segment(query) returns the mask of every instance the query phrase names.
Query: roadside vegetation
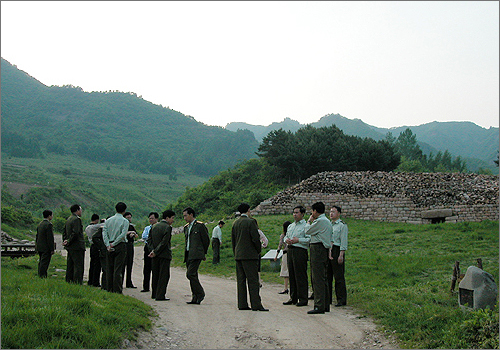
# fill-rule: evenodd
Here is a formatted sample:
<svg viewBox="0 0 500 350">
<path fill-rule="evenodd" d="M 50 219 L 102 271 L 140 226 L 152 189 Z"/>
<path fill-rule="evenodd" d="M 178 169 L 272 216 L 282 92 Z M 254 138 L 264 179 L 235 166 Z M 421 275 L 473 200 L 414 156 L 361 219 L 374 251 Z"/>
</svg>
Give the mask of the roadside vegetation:
<svg viewBox="0 0 500 350">
<path fill-rule="evenodd" d="M 151 307 L 131 297 L 107 292 L 91 286 L 65 283 L 66 259 L 57 253 L 52 259 L 49 270 L 49 278 L 41 279 L 36 276 L 38 257 L 33 257 L 16 259 L 2 258 L 1 281 L 1 322 L 2 326 L 1 339 L 2 348 L 17 349 L 53 349 L 58 348 L 81 349 L 111 349 L 122 348 L 124 339 L 135 340 L 138 330 L 149 330 L 152 325 L 151 318 L 156 314 Z"/>
</svg>

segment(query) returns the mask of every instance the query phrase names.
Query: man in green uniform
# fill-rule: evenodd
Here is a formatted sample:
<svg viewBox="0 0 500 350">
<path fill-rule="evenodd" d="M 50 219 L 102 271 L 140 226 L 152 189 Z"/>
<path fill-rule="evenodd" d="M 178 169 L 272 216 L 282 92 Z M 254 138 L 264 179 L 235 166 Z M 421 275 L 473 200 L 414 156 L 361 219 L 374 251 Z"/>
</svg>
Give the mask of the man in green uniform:
<svg viewBox="0 0 500 350">
<path fill-rule="evenodd" d="M 340 219 L 341 211 L 341 207 L 337 206 L 333 206 L 330 211 L 330 218 L 332 221 L 333 232 L 332 239 L 332 245 L 329 256 L 329 261 L 327 277 L 328 279 L 328 287 L 329 303 L 332 304 L 332 284 L 334 278 L 335 280 L 335 291 L 337 303 L 334 305 L 337 307 L 346 305 L 347 295 L 345 277 L 345 251 L 347 250 L 348 240 L 348 226 Z"/>
<path fill-rule="evenodd" d="M 158 301 L 170 299 L 166 297 L 166 291 L 170 276 L 170 266 L 172 258 L 171 248 L 172 226 L 174 221 L 175 213 L 171 210 L 167 210 L 162 213 L 162 220 L 153 226 L 152 227 L 149 233 L 148 242 L 150 252 L 149 256 L 152 260 L 152 298 Z"/>
<path fill-rule="evenodd" d="M 329 260 L 328 256 L 331 245 L 332 237 L 332 226 L 330 220 L 325 215 L 325 206 L 323 202 L 317 202 L 312 205 L 312 213 L 306 224 L 305 234 L 310 236 L 310 246 L 311 268 L 313 286 L 314 300 L 314 309 L 309 311 L 308 314 L 323 314 L 330 311 L 328 300 L 327 284 L 326 277 L 327 265 Z"/>
<path fill-rule="evenodd" d="M 54 253 L 55 249 L 54 244 L 53 225 L 51 221 L 53 217 L 53 214 L 51 210 L 44 210 L 43 215 L 44 219 L 40 222 L 37 228 L 36 243 L 35 248 L 39 255 L 38 276 L 42 278 L 47 278 L 47 273 L 48 267 L 50 263 L 51 257 Z"/>
<path fill-rule="evenodd" d="M 192 293 L 192 300 L 186 303 L 191 304 L 200 304 L 206 295 L 198 277 L 198 269 L 202 260 L 205 260 L 210 242 L 208 231 L 204 223 L 195 219 L 195 211 L 189 207 L 183 210 L 183 217 L 187 223 L 184 227 L 185 241 L 185 257 L 184 262 L 186 263 L 187 271 L 186 276 L 190 282 L 190 286 Z"/>
<path fill-rule="evenodd" d="M 81 219 L 82 209 L 80 205 L 76 204 L 70 206 L 71 214 L 66 221 L 63 233 L 63 245 L 67 251 L 66 281 L 81 284 L 83 283 L 85 248 L 85 242 L 83 232 L 83 225 Z"/>
<path fill-rule="evenodd" d="M 239 310 L 270 311 L 262 306 L 259 288 L 260 290 L 259 276 L 258 274 L 261 249 L 261 243 L 256 220 L 247 217 L 250 206 L 245 203 L 241 203 L 238 209 L 242 216 L 233 223 L 232 230 L 232 247 L 236 263 L 237 285 L 237 297 Z M 248 284 L 248 292 L 250 296 L 251 309 L 248 305 L 247 292 L 247 282 Z"/>
</svg>

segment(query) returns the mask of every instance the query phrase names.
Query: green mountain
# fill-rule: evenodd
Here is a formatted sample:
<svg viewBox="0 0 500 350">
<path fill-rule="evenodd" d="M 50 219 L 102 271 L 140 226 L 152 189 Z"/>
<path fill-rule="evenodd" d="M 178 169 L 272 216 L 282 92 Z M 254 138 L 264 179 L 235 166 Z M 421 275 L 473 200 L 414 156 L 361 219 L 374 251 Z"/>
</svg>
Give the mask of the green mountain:
<svg viewBox="0 0 500 350">
<path fill-rule="evenodd" d="M 198 122 L 192 117 L 147 101 L 133 93 L 115 92 L 85 92 L 81 88 L 72 86 L 47 86 L 2 59 L 1 66 L 2 151 L 10 156 L 40 157 L 48 153 L 77 156 L 94 161 L 126 165 L 130 168 L 147 173 L 156 173 L 174 176 L 181 169 L 198 176 L 211 176 L 234 165 L 239 161 L 254 158 L 258 143 L 250 131 L 242 130 L 233 132 L 220 127 L 208 126 Z"/>
<path fill-rule="evenodd" d="M 406 126 L 391 128 L 379 128 L 365 123 L 359 119 L 349 119 L 338 114 L 330 114 L 323 117 L 317 122 L 309 124 L 315 127 L 328 126 L 334 124 L 346 134 L 356 136 L 373 138 L 375 140 L 382 140 L 389 131 L 394 137 L 398 137 L 400 133 L 408 128 L 416 135 L 419 145 L 424 154 L 443 152 L 447 150 L 455 157 L 459 156 L 466 161 L 471 171 L 477 171 L 479 167 L 488 168 L 496 172 L 498 169 L 493 162 L 497 159 L 497 154 L 499 147 L 499 128 L 491 127 L 489 129 L 483 128 L 471 122 L 433 122 L 415 126 Z M 288 118 L 281 122 L 272 124 L 268 126 L 259 126 L 242 123 L 230 123 L 225 126 L 229 130 L 246 129 L 253 132 L 257 140 L 261 141 L 270 131 L 281 128 L 285 130 L 294 132 L 304 125 Z"/>
</svg>

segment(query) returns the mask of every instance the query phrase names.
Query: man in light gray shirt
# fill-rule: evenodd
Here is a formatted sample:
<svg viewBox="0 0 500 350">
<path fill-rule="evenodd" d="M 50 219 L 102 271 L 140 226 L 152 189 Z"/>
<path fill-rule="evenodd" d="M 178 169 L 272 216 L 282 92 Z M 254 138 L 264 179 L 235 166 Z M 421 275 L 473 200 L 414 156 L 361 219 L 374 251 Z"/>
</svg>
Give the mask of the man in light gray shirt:
<svg viewBox="0 0 500 350">
<path fill-rule="evenodd" d="M 106 220 L 103 230 L 103 241 L 108 250 L 107 255 L 107 290 L 111 292 L 122 293 L 123 286 L 123 275 L 124 267 L 126 262 L 127 250 L 126 244 L 129 225 L 129 221 L 123 216 L 127 208 L 126 204 L 122 202 L 118 202 L 115 207 L 116 211 L 115 215 Z"/>
<path fill-rule="evenodd" d="M 303 218 L 306 210 L 303 206 L 296 206 L 293 210 L 294 223 L 290 224 L 287 229 L 285 241 L 288 245 L 287 259 L 290 283 L 290 299 L 282 304 L 289 305 L 306 306 L 308 303 L 308 279 L 307 272 L 308 252 L 310 237 L 305 234 L 306 222 Z"/>
<path fill-rule="evenodd" d="M 323 202 L 317 202 L 312 205 L 312 213 L 306 225 L 305 233 L 311 237 L 310 242 L 311 268 L 314 299 L 314 309 L 309 311 L 308 314 L 323 314 L 330 311 L 328 300 L 326 272 L 329 259 L 328 255 L 332 240 L 332 226 L 330 221 L 325 215 L 325 206 Z"/>
</svg>

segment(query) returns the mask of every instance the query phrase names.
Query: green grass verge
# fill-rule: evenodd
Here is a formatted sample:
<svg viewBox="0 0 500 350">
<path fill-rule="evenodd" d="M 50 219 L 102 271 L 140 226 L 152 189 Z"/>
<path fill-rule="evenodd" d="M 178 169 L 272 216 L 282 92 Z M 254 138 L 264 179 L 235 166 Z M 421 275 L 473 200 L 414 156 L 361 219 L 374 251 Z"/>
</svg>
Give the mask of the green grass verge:
<svg viewBox="0 0 500 350">
<path fill-rule="evenodd" d="M 98 349 L 109 349 L 120 348 L 124 339 L 135 339 L 137 332 L 142 329 L 146 330 L 151 328 L 151 318 L 155 313 L 151 307 L 131 297 L 103 291 L 99 288 L 82 285 L 69 284 L 64 281 L 65 272 L 57 272 L 56 269 L 66 269 L 66 259 L 56 253 L 52 259 L 49 269 L 49 278 L 41 279 L 36 276 L 38 257 L 33 257 L 18 259 L 2 258 L 1 315 L 2 330 L 1 335 L 2 348 L 12 348 L 45 349 L 66 348 L 79 349 L 83 348 Z"/>
</svg>

